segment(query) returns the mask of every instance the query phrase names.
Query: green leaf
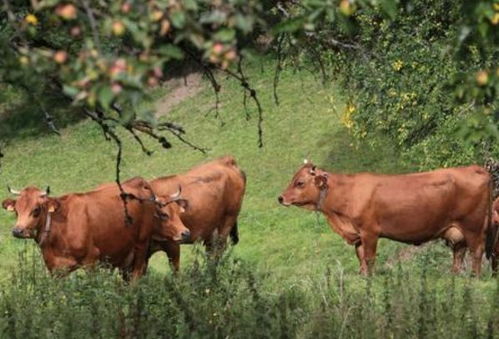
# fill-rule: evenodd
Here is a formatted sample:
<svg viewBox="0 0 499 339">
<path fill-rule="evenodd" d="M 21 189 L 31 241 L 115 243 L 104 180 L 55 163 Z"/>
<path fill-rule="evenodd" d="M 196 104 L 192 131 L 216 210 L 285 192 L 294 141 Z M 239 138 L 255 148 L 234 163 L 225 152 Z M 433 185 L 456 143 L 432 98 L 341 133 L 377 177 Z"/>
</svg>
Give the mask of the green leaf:
<svg viewBox="0 0 499 339">
<path fill-rule="evenodd" d="M 305 18 L 303 17 L 296 17 L 298 18 L 293 18 L 279 23 L 273 27 L 274 34 L 275 33 L 288 33 L 295 32 L 302 28 L 305 22 Z"/>
<path fill-rule="evenodd" d="M 186 20 L 185 13 L 182 11 L 176 11 L 172 13 L 170 17 L 172 23 L 175 27 L 180 29 L 184 27 L 185 25 Z"/>
<path fill-rule="evenodd" d="M 252 31 L 254 23 L 254 18 L 251 16 L 246 15 L 236 14 L 235 19 L 236 26 L 246 34 Z"/>
<path fill-rule="evenodd" d="M 158 49 L 159 54 L 178 60 L 183 59 L 184 55 L 182 50 L 178 47 L 174 45 L 170 44 L 162 46 Z"/>
<path fill-rule="evenodd" d="M 200 21 L 203 24 L 213 23 L 218 24 L 223 24 L 227 19 L 227 15 L 225 12 L 218 10 L 213 10 L 213 11 L 206 13 L 201 16 Z"/>
<path fill-rule="evenodd" d="M 67 95 L 73 98 L 78 94 L 79 90 L 76 88 L 71 86 L 65 85 L 63 85 L 63 92 Z"/>
<path fill-rule="evenodd" d="M 101 87 L 98 92 L 98 99 L 100 103 L 103 107 L 104 109 L 108 109 L 111 103 L 114 98 L 114 94 L 112 91 L 110 86 L 104 85 L 106 86 Z"/>
<path fill-rule="evenodd" d="M 228 42 L 232 41 L 235 37 L 235 30 L 230 28 L 223 28 L 216 32 L 213 37 L 214 39 L 215 40 L 223 42 Z"/>
<path fill-rule="evenodd" d="M 394 20 L 397 15 L 397 1 L 395 0 L 382 0 L 380 3 L 382 11 L 391 19 Z"/>
<path fill-rule="evenodd" d="M 185 8 L 189 10 L 198 10 L 198 5 L 197 1 L 193 0 L 183 0 L 182 3 Z"/>
</svg>

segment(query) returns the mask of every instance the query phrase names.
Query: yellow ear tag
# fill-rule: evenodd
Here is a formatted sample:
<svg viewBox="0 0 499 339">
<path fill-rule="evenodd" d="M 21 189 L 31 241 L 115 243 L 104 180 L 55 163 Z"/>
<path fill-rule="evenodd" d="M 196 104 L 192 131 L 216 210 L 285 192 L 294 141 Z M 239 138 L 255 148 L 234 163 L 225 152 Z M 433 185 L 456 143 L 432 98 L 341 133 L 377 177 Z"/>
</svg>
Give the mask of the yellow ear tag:
<svg viewBox="0 0 499 339">
<path fill-rule="evenodd" d="M 49 213 L 53 213 L 55 211 L 55 207 L 53 206 L 49 206 L 48 211 Z"/>
<path fill-rule="evenodd" d="M 8 211 L 14 211 L 14 206 L 12 205 L 8 205 L 6 209 Z"/>
</svg>

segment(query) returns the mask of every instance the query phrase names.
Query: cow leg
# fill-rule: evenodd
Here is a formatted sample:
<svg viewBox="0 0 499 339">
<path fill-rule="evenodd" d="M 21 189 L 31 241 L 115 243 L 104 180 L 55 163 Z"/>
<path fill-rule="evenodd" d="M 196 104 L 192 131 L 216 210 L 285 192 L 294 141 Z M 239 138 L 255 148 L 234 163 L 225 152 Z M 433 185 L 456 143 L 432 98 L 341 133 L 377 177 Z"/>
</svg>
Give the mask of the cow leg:
<svg viewBox="0 0 499 339">
<path fill-rule="evenodd" d="M 224 244 L 223 245 L 225 246 L 226 239 L 231 235 L 231 237 L 235 243 L 237 243 L 239 239 L 238 240 L 237 227 L 237 215 L 233 216 L 226 216 L 225 220 L 223 224 L 219 229 L 219 239 L 223 240 Z M 234 235 L 232 235 L 232 230 L 234 229 L 236 230 Z"/>
<path fill-rule="evenodd" d="M 474 275 L 478 277 L 480 275 L 481 269 L 482 259 L 484 251 L 484 242 L 485 238 L 483 234 L 469 233 L 465 233 L 465 237 L 467 245 L 472 255 L 472 268 Z"/>
<path fill-rule="evenodd" d="M 361 263 L 361 274 L 366 275 L 370 275 L 373 273 L 376 254 L 377 243 L 379 235 L 371 233 L 361 233 L 361 244 L 363 257 Z"/>
<path fill-rule="evenodd" d="M 170 265 L 174 274 L 175 274 L 179 271 L 180 255 L 180 245 L 176 243 L 168 241 L 163 245 L 162 246 L 163 250 L 166 252 Z"/>
<path fill-rule="evenodd" d="M 145 274 L 147 267 L 148 260 L 147 256 L 149 248 L 149 244 L 142 246 L 138 246 L 138 247 L 135 251 L 132 271 L 131 274 L 131 281 L 135 281 L 139 278 Z"/>
<path fill-rule="evenodd" d="M 120 273 L 122 277 L 123 280 L 128 283 L 129 282 L 130 282 L 132 275 L 132 269 L 129 267 L 124 268 L 120 269 Z"/>
<path fill-rule="evenodd" d="M 218 260 L 225 247 L 226 238 L 222 238 L 219 233 L 218 229 L 215 229 L 213 233 L 211 234 L 210 238 L 204 241 L 204 243 L 208 257 L 212 259 Z"/>
<path fill-rule="evenodd" d="M 460 273 L 462 269 L 462 266 L 466 252 L 466 244 L 465 242 L 461 242 L 456 244 L 452 247 L 453 253 L 453 261 L 452 272 L 455 273 Z"/>
<path fill-rule="evenodd" d="M 356 254 L 358 258 L 360 267 L 360 269 L 359 273 L 362 274 L 363 274 L 364 271 L 367 271 L 367 266 L 364 265 L 364 251 L 361 242 L 357 242 L 355 245 Z"/>
<path fill-rule="evenodd" d="M 210 251 L 213 256 L 217 258 L 221 256 L 225 249 L 227 245 L 227 239 L 230 235 L 232 236 L 231 232 L 235 226 L 237 235 L 237 216 L 229 216 L 231 215 L 225 217 L 225 219 L 221 226 L 213 233 L 211 241 L 211 249 Z M 238 234 L 237 236 L 237 240 L 234 240 L 234 242 L 238 242 Z"/>
</svg>

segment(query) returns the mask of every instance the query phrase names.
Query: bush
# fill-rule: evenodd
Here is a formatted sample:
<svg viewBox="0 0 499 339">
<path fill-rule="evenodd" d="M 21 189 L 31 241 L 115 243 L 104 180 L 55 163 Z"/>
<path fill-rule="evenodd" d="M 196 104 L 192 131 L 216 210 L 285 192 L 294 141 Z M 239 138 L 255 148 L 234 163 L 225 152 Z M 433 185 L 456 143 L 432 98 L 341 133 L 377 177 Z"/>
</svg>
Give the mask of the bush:
<svg viewBox="0 0 499 339">
<path fill-rule="evenodd" d="M 492 45 L 489 50 L 480 50 L 476 45 L 468 45 L 463 56 L 456 57 L 457 49 L 453 47 L 458 39 L 462 22 L 462 9 L 459 4 L 448 0 L 411 2 L 400 7 L 398 17 L 393 22 L 376 14 L 376 10 L 363 10 L 357 17 L 359 27 L 356 39 L 362 48 L 354 54 L 344 53 L 344 65 L 341 69 L 341 79 L 351 100 L 343 114 L 343 123 L 360 139 L 367 139 L 374 143 L 380 134 L 389 138 L 397 146 L 406 162 L 416 163 L 421 170 L 444 166 L 468 164 L 475 161 L 482 162 L 483 151 L 498 151 L 497 148 L 484 147 L 484 138 L 476 138 L 475 142 L 466 144 L 462 134 L 458 133 L 464 122 L 486 102 L 467 101 L 457 104 L 454 87 L 465 73 L 491 68 L 497 48 Z M 494 103 L 488 103 L 489 110 L 494 108 Z"/>
<path fill-rule="evenodd" d="M 497 315 L 499 308 L 499 280 L 496 290 L 483 289 L 484 283 L 475 279 L 441 276 L 432 271 L 428 254 L 420 259 L 420 269 L 398 267 L 369 279 L 346 275 L 341 267 L 333 270 L 327 269 L 322 277 L 293 286 L 270 286 L 265 276 L 254 273 L 253 267 L 228 254 L 218 263 L 210 262 L 199 252 L 194 263 L 178 276 L 162 277 L 152 271 L 136 284 L 126 285 L 116 272 L 101 268 L 88 272 L 78 271 L 63 279 L 54 279 L 46 274 L 37 253 L 24 251 L 19 260 L 19 269 L 2 282 L 0 297 L 0 329 L 2 337 L 15 338 L 70 338 L 93 337 L 153 338 L 162 337 L 245 338 L 266 337 L 270 338 L 383 337 L 471 338 L 495 336 L 499 330 Z"/>
</svg>

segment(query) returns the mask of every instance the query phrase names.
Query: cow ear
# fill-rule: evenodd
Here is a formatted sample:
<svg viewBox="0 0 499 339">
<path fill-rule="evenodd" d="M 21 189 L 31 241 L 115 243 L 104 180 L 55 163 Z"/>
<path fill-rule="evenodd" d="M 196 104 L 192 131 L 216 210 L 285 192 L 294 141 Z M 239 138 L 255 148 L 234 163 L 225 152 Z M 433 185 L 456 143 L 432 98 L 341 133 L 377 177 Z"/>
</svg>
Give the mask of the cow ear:
<svg viewBox="0 0 499 339">
<path fill-rule="evenodd" d="M 16 200 L 10 199 L 5 199 L 2 203 L 2 207 L 8 211 L 14 211 L 15 209 Z"/>
<path fill-rule="evenodd" d="M 52 213 L 58 210 L 60 206 L 60 202 L 56 199 L 50 198 L 47 203 L 47 211 L 50 213 Z"/>
<path fill-rule="evenodd" d="M 309 170 L 310 175 L 315 176 L 316 174 L 316 169 L 317 169 L 315 165 L 313 165 L 310 170 L 310 172 Z"/>
<path fill-rule="evenodd" d="M 182 213 L 184 213 L 187 209 L 189 206 L 188 200 L 184 199 L 180 199 L 176 200 L 176 202 L 179 206 Z"/>
<path fill-rule="evenodd" d="M 315 177 L 314 180 L 316 186 L 321 189 L 326 187 L 327 185 L 327 177 L 324 175 L 319 175 Z"/>
</svg>

